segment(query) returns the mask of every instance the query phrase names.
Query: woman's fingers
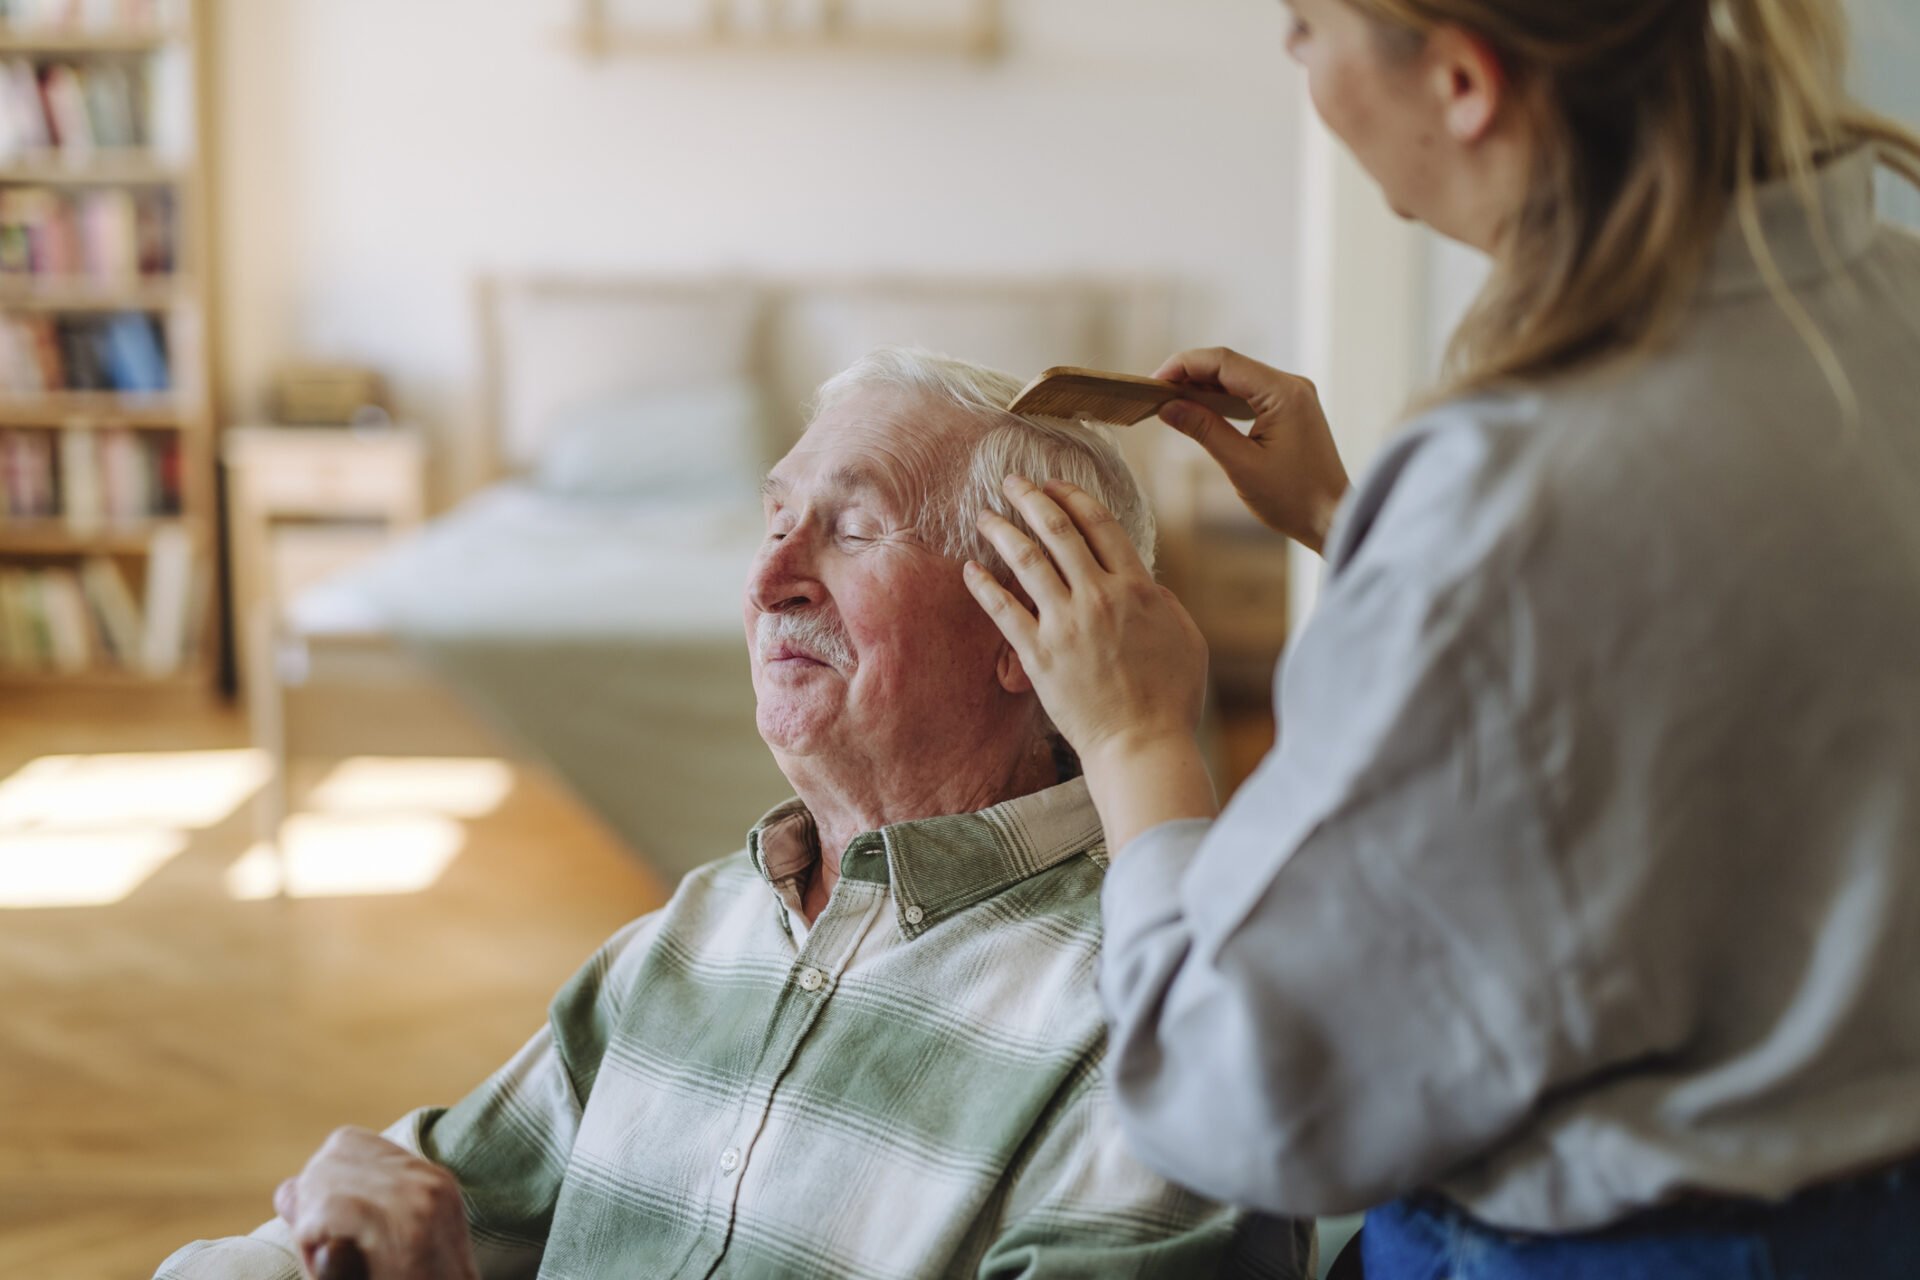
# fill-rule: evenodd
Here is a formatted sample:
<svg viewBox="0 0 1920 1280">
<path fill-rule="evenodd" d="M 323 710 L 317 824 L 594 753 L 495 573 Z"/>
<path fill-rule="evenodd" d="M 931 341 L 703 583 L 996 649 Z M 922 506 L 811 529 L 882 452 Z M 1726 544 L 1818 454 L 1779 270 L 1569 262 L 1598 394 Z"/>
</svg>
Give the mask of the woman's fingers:
<svg viewBox="0 0 1920 1280">
<path fill-rule="evenodd" d="M 1163 407 L 1161 416 L 1169 425 L 1196 440 L 1222 468 L 1245 503 L 1265 523 L 1317 552 L 1323 547 L 1332 518 L 1348 488 L 1348 479 L 1312 381 L 1259 363 L 1224 347 L 1181 352 L 1164 363 L 1158 376 L 1171 381 L 1219 387 L 1245 398 L 1256 411 L 1256 419 L 1245 435 L 1217 415 L 1192 402 L 1174 401 Z"/>
<path fill-rule="evenodd" d="M 1174 400 L 1162 406 L 1158 415 L 1164 423 L 1195 441 L 1230 474 L 1246 461 L 1245 454 L 1252 445 L 1249 437 L 1220 415 L 1192 401 Z"/>
<path fill-rule="evenodd" d="M 1101 567 L 1111 574 L 1130 571 L 1147 572 L 1138 551 L 1119 522 L 1107 508 L 1091 495 L 1069 482 L 1055 481 L 1048 484 L 1045 491 L 1071 518 L 1085 544 Z"/>
<path fill-rule="evenodd" d="M 1184 351 L 1169 358 L 1153 376 L 1162 380 L 1224 390 L 1251 400 L 1251 393 L 1261 389 L 1262 380 L 1259 375 L 1266 367 L 1227 347 L 1210 347 Z"/>
<path fill-rule="evenodd" d="M 979 518 L 979 529 L 1000 554 L 1022 587 L 1036 604 L 1044 607 L 1063 603 L 1071 592 L 1060 572 L 1046 554 L 1010 522 L 993 512 L 983 512 Z"/>
<path fill-rule="evenodd" d="M 1033 613 L 976 561 L 968 561 L 963 568 L 964 581 L 970 592 L 1025 663 L 1031 657 L 1039 623 Z"/>
<path fill-rule="evenodd" d="M 1077 515 L 1071 514 L 1052 496 L 1024 477 L 1008 476 L 1003 483 L 1005 493 L 1039 538 L 1069 589 L 1086 581 L 1103 568 L 1103 560 L 1089 545 L 1089 540 Z"/>
</svg>

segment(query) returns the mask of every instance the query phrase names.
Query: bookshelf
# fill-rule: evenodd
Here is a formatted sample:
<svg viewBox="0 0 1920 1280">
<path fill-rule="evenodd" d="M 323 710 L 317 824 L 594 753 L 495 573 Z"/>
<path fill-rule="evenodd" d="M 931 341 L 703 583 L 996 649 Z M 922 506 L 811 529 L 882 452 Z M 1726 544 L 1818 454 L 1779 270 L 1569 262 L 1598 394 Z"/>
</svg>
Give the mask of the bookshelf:
<svg viewBox="0 0 1920 1280">
<path fill-rule="evenodd" d="M 211 404 L 207 0 L 0 0 L 0 694 L 8 687 L 206 688 L 218 673 L 213 615 L 217 541 L 215 420 Z"/>
</svg>

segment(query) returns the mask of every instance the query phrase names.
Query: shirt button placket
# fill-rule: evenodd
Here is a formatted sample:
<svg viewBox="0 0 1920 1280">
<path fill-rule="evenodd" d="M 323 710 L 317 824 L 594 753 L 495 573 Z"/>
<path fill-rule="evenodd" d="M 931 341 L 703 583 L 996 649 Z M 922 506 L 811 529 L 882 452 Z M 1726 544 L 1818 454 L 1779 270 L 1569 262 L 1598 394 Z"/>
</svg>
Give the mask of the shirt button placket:
<svg viewBox="0 0 1920 1280">
<path fill-rule="evenodd" d="M 808 967 L 801 970 L 799 977 L 799 982 L 802 988 L 809 992 L 815 992 L 821 989 L 825 982 L 824 975 L 816 968 Z"/>
</svg>

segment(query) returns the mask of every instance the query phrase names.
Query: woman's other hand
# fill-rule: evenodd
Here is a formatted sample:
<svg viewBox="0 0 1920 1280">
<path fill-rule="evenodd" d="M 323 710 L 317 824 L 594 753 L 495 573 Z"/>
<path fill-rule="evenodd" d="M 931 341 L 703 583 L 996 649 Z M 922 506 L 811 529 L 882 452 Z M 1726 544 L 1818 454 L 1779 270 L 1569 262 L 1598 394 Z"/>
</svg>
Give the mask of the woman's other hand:
<svg viewBox="0 0 1920 1280">
<path fill-rule="evenodd" d="M 1038 546 L 1007 520 L 990 512 L 981 515 L 981 529 L 1010 567 L 1032 608 L 975 562 L 966 566 L 967 585 L 1013 648 L 1055 726 L 1077 751 L 1111 848 L 1116 852 L 1142 830 L 1176 818 L 1213 817 L 1217 805 L 1194 738 L 1206 696 L 1206 645 L 1193 621 L 1170 592 L 1155 582 L 1117 521 L 1097 500 L 1073 485 L 1053 482 L 1043 490 L 1015 475 L 1004 482 L 1008 497 L 1040 539 Z"/>
<path fill-rule="evenodd" d="M 277 1212 L 288 1222 L 308 1275 L 312 1275 L 316 1253 L 331 1241 L 349 1240 L 358 1245 L 367 1262 L 371 1280 L 478 1280 L 462 1194 L 453 1174 L 365 1129 L 343 1128 L 333 1133 L 297 1177 L 282 1183 L 273 1198 Z"/>
<path fill-rule="evenodd" d="M 1242 500 L 1262 522 L 1320 554 L 1336 508 L 1350 485 L 1312 381 L 1261 364 L 1224 347 L 1187 351 L 1169 359 L 1154 375 L 1164 380 L 1227 391 L 1249 401 L 1257 414 L 1249 432 L 1243 433 L 1219 415 L 1190 401 L 1174 400 L 1161 409 L 1161 420 L 1199 443 L 1223 468 Z"/>
</svg>

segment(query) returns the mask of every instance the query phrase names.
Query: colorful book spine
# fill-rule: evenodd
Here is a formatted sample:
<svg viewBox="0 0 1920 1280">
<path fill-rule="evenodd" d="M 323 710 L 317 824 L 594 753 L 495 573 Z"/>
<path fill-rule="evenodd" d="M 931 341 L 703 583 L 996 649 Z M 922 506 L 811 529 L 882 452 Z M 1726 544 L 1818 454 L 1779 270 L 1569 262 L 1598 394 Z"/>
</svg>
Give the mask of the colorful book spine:
<svg viewBox="0 0 1920 1280">
<path fill-rule="evenodd" d="M 24 522 L 62 519 L 77 534 L 88 535 L 105 525 L 132 524 L 179 515 L 184 510 L 182 445 L 176 433 L 119 429 L 97 430 L 74 428 L 56 432 L 39 429 L 0 429 L 0 522 Z"/>
</svg>

